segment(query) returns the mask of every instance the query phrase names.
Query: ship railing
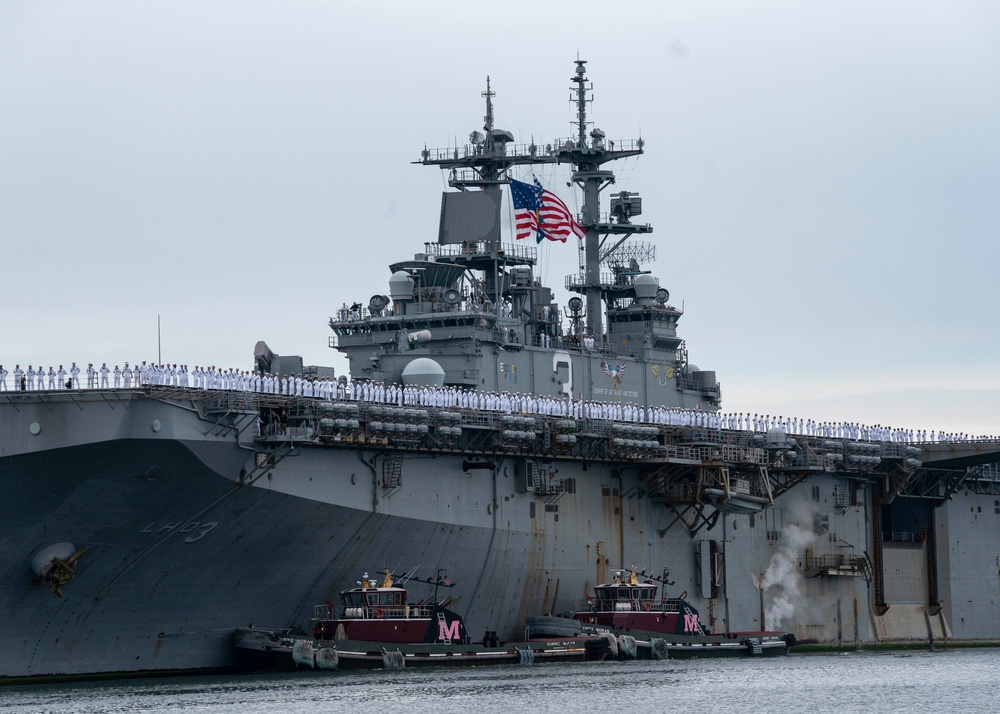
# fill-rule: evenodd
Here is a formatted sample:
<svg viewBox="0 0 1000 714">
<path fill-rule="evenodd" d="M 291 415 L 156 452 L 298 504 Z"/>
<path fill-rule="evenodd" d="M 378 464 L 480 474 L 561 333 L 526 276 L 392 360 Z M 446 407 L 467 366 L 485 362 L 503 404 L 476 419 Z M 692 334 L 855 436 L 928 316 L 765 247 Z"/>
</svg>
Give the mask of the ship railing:
<svg viewBox="0 0 1000 714">
<path fill-rule="evenodd" d="M 721 384 L 717 382 L 711 385 L 707 384 L 700 380 L 687 377 L 678 373 L 675 377 L 678 388 L 684 390 L 702 392 L 719 393 L 721 390 Z"/>
<path fill-rule="evenodd" d="M 590 347 L 585 346 L 578 336 L 574 335 L 567 335 L 563 341 L 563 346 L 568 349 L 591 355 L 615 358 L 619 356 L 619 351 L 608 343 L 603 343 L 599 341 L 595 341 L 594 345 Z"/>
<path fill-rule="evenodd" d="M 745 446 L 739 446 L 723 444 L 721 448 L 721 455 L 723 460 L 730 463 L 757 465 L 766 465 L 768 462 L 767 453 L 764 449 Z"/>
<path fill-rule="evenodd" d="M 612 612 L 616 613 L 627 612 L 654 612 L 675 613 L 679 612 L 679 602 L 672 600 L 640 600 L 594 600 L 594 612 Z"/>
<path fill-rule="evenodd" d="M 547 142 L 543 144 L 536 144 L 496 143 L 492 151 L 488 151 L 485 143 L 464 145 L 446 148 L 424 149 L 421 154 L 421 162 L 443 162 L 460 161 L 482 157 L 497 157 L 520 158 L 553 156 L 571 140 L 556 139 L 552 142 Z"/>
<path fill-rule="evenodd" d="M 288 426 L 285 431 L 285 435 L 294 439 L 308 440 L 313 438 L 315 435 L 315 431 L 313 427 L 309 426 Z"/>
<path fill-rule="evenodd" d="M 366 307 L 355 309 L 349 308 L 340 308 L 335 315 L 330 318 L 330 324 L 347 325 L 352 325 L 355 323 L 360 323 L 374 316 L 370 309 Z"/>
<path fill-rule="evenodd" d="M 499 243 L 492 241 L 471 241 L 455 244 L 425 243 L 425 254 L 436 257 L 456 257 L 466 255 L 489 255 L 495 250 L 502 256 L 535 261 L 537 257 L 537 248 L 533 246 L 508 243 Z"/>
<path fill-rule="evenodd" d="M 314 612 L 313 619 L 317 621 L 336 619 L 425 619 L 430 617 L 432 609 L 430 605 L 372 606 L 334 606 L 330 604 L 314 605 Z"/>
<path fill-rule="evenodd" d="M 575 345 L 571 345 L 570 340 L 558 333 L 556 336 L 548 336 L 547 339 L 539 335 L 531 335 L 528 346 L 561 349 L 576 349 Z"/>
<path fill-rule="evenodd" d="M 278 421 L 273 421 L 265 425 L 260 436 L 269 437 L 284 436 L 286 432 L 286 426 Z"/>
<path fill-rule="evenodd" d="M 600 285 L 610 285 L 622 287 L 629 287 L 633 286 L 635 277 L 641 273 L 637 271 L 624 271 L 619 273 L 607 272 L 603 272 L 599 273 L 598 280 Z M 565 289 L 575 289 L 584 288 L 589 285 L 586 275 L 578 273 L 567 275 L 565 279 Z"/>
<path fill-rule="evenodd" d="M 316 435 L 315 429 L 311 426 L 290 426 L 283 422 L 273 421 L 266 425 L 262 430 L 261 437 L 279 438 L 285 440 L 293 440 L 298 441 L 313 440 Z"/>
<path fill-rule="evenodd" d="M 863 560 L 857 556 L 842 554 L 829 554 L 813 555 L 807 551 L 805 559 L 805 570 L 812 570 L 816 569 L 825 570 L 855 570 L 859 569 L 859 562 Z"/>
<path fill-rule="evenodd" d="M 969 467 L 967 481 L 976 481 L 992 483 L 1000 483 L 1000 467 L 996 464 L 985 464 Z"/>
<path fill-rule="evenodd" d="M 492 151 L 488 151 L 486 143 L 470 144 L 445 148 L 423 149 L 421 155 L 421 163 L 444 163 L 474 159 L 481 157 L 535 158 L 556 157 L 561 150 L 577 148 L 577 142 L 575 138 L 565 137 L 541 143 L 495 143 Z M 643 139 L 618 139 L 610 140 L 605 138 L 602 142 L 603 147 L 611 151 L 630 152 L 642 152 L 644 145 Z"/>
</svg>

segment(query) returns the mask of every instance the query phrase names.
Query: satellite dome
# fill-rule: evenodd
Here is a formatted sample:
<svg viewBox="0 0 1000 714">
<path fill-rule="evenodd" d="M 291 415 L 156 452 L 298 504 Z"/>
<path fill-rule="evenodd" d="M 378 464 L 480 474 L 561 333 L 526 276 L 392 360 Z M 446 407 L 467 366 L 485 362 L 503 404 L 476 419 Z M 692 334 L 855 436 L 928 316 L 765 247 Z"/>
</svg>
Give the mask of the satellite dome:
<svg viewBox="0 0 1000 714">
<path fill-rule="evenodd" d="M 648 274 L 642 274 L 635 277 L 633 285 L 637 299 L 651 299 L 655 297 L 658 287 L 658 280 L 655 276 Z"/>
<path fill-rule="evenodd" d="M 786 433 L 779 427 L 773 426 L 768 429 L 766 436 L 766 441 L 767 445 L 779 448 L 785 448 L 787 444 L 786 439 Z"/>
<path fill-rule="evenodd" d="M 390 295 L 393 300 L 411 300 L 413 296 L 414 283 L 412 277 L 405 271 L 398 271 L 393 273 L 389 280 L 389 289 Z"/>
<path fill-rule="evenodd" d="M 420 357 L 409 362 L 402 372 L 402 381 L 404 385 L 429 386 L 441 387 L 444 383 L 445 372 L 438 362 L 430 358 Z"/>
</svg>

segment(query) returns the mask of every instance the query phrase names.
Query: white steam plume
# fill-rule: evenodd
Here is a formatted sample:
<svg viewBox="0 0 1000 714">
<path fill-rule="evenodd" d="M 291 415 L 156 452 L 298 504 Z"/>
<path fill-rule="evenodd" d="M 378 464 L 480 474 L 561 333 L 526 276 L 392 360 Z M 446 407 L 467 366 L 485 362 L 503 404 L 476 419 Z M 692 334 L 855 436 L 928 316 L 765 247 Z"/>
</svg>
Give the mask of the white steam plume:
<svg viewBox="0 0 1000 714">
<path fill-rule="evenodd" d="M 795 522 L 784 527 L 768 566 L 761 579 L 759 587 L 768 595 L 765 610 L 765 626 L 769 629 L 775 629 L 791 619 L 800 600 L 802 576 L 797 567 L 798 560 L 803 557 L 804 549 L 813 543 L 815 535 L 811 527 L 805 527 Z"/>
</svg>

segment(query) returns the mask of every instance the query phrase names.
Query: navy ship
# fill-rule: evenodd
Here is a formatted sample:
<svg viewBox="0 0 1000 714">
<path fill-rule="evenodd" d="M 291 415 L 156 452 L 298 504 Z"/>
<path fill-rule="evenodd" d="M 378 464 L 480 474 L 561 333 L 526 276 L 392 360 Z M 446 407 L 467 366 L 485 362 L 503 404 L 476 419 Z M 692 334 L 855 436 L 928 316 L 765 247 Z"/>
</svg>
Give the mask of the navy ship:
<svg viewBox="0 0 1000 714">
<path fill-rule="evenodd" d="M 444 571 L 455 585 L 449 607 L 460 613 L 473 639 L 488 631 L 513 640 L 531 616 L 584 611 L 588 594 L 632 562 L 654 573 L 670 568 L 671 596 L 692 603 L 709 631 L 789 630 L 802 642 L 833 644 L 999 638 L 1000 444 L 920 442 L 849 428 L 840 431 L 721 414 L 722 389 L 713 371 L 693 365 L 677 329 L 683 313 L 646 265 L 656 256 L 639 194 L 614 190 L 614 162 L 644 153 L 642 139 L 611 139 L 588 119 L 590 83 L 579 60 L 570 82 L 576 109 L 573 136 L 525 146 L 494 124 L 493 91 L 487 83 L 485 121 L 464 146 L 423 150 L 416 163 L 445 171 L 448 183 L 438 228 L 412 257 L 394 262 L 366 305 L 342 306 L 330 320 L 331 345 L 349 358 L 351 379 L 323 392 L 150 384 L 122 388 L 16 391 L 0 393 L 0 676 L 9 681 L 57 676 L 227 670 L 236 666 L 233 639 L 237 627 L 307 628 L 315 604 L 331 601 L 355 573 L 387 568 L 427 577 Z M 581 270 L 564 281 L 573 296 L 564 307 L 536 274 L 537 249 L 530 237 L 580 242 Z M 565 166 L 583 208 L 575 212 L 554 192 L 522 176 L 540 164 Z M 324 376 L 260 344 L 254 354 L 259 375 Z M 500 235 L 504 190 L 514 194 L 515 235 Z"/>
</svg>

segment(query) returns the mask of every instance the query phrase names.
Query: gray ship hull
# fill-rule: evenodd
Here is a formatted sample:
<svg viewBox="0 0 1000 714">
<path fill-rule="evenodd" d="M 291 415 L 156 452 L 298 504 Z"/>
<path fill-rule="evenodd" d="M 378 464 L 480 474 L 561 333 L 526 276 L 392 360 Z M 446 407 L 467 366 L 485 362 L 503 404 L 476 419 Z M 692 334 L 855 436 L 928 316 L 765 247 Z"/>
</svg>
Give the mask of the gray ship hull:
<svg viewBox="0 0 1000 714">
<path fill-rule="evenodd" d="M 647 494 L 638 463 L 550 461 L 544 476 L 571 485 L 555 495 L 527 491 L 515 455 L 492 455 L 493 469 L 462 453 L 400 452 L 393 468 L 385 450 L 338 444 L 300 443 L 275 463 L 260 467 L 250 415 L 238 414 L 226 425 L 194 401 L 132 392 L 17 397 L 0 406 L 5 441 L 0 462 L 0 621 L 0 675 L 10 677 L 228 668 L 234 666 L 233 631 L 237 626 L 306 627 L 314 605 L 335 600 L 339 590 L 384 567 L 431 577 L 442 567 L 456 586 L 448 592 L 474 638 L 491 629 L 513 639 L 532 615 L 579 610 L 610 571 L 634 563 L 654 572 L 669 565 L 674 595 L 683 590 L 710 629 L 737 631 L 782 627 L 806 642 L 835 643 L 952 637 L 967 639 L 997 638 L 995 548 L 1000 522 L 991 496 L 961 492 L 936 511 L 934 540 L 925 536 L 880 544 L 886 610 L 874 608 L 873 579 L 861 563 L 873 551 L 874 489 L 844 474 L 818 473 L 777 498 L 773 506 L 757 514 L 731 513 L 700 524 L 686 511 Z M 60 599 L 43 586 L 28 564 L 41 549 L 64 542 L 86 549 Z M 933 607 L 927 595 L 933 560 L 942 608 Z M 412 600 L 431 598 L 433 587 L 412 585 Z M 757 585 L 770 578 L 762 598 Z"/>
</svg>

